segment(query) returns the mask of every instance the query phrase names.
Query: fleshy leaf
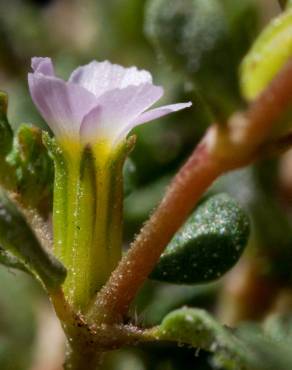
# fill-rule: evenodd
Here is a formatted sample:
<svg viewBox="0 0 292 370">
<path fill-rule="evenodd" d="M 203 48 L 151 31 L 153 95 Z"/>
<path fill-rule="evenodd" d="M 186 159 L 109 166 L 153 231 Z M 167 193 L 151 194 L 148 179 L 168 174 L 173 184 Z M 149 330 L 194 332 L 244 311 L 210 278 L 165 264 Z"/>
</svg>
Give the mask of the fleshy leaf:
<svg viewBox="0 0 292 370">
<path fill-rule="evenodd" d="M 248 100 L 252 100 L 256 98 L 291 57 L 292 53 L 292 39 L 291 35 L 292 29 L 292 10 L 290 6 L 288 9 L 272 20 L 259 36 L 242 62 L 240 72 L 241 88 L 243 96 Z"/>
<path fill-rule="evenodd" d="M 264 330 L 256 324 L 244 324 L 240 329 L 230 329 L 221 325 L 209 314 L 205 311 L 200 309 L 186 308 L 181 308 L 170 313 L 165 317 L 160 325 L 144 332 L 144 338 L 147 340 L 177 342 L 180 346 L 187 345 L 198 349 L 202 349 L 212 353 L 212 364 L 215 369 L 238 370 L 249 370 L 253 369 L 262 370 L 290 370 L 292 364 L 291 347 L 291 337 L 286 335 L 278 336 L 271 336 L 269 330 Z M 285 328 L 282 324 L 282 332 Z"/>
<path fill-rule="evenodd" d="M 249 222 L 246 215 L 235 201 L 226 194 L 220 194 L 210 198 L 197 209 L 190 217 L 186 223 L 182 228 L 174 237 L 160 258 L 159 262 L 149 277 L 153 279 L 167 282 L 193 284 L 211 281 L 220 277 L 236 263 L 241 255 L 247 243 L 249 234 Z"/>
<path fill-rule="evenodd" d="M 66 271 L 62 264 L 48 251 L 43 248 L 39 243 L 37 239 L 16 207 L 8 198 L 2 190 L 0 193 L 0 244 L 9 254 L 2 253 L 2 263 L 6 257 L 6 263 L 15 263 L 18 261 L 11 259 L 10 254 L 14 255 L 24 267 L 39 277 L 44 283 L 47 288 L 53 289 L 60 285 L 64 280 L 66 276 Z"/>
<path fill-rule="evenodd" d="M 212 352 L 219 353 L 229 358 L 236 360 L 238 364 L 241 363 L 241 359 L 244 353 L 242 343 L 233 335 L 232 331 L 222 326 L 210 315 L 205 311 L 200 309 L 182 308 L 172 312 L 165 317 L 160 325 L 148 330 L 149 340 L 152 336 L 155 340 L 166 341 L 174 341 L 182 345 L 190 345 L 195 348 L 203 349 Z M 236 369 L 242 369 L 240 366 Z"/>
</svg>

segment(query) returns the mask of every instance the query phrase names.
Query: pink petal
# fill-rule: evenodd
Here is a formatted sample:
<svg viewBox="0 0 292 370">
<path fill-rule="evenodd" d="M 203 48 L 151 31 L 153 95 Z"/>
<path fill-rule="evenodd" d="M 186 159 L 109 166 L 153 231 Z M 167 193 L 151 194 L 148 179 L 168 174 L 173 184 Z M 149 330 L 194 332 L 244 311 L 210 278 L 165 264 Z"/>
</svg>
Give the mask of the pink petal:
<svg viewBox="0 0 292 370">
<path fill-rule="evenodd" d="M 43 74 L 49 76 L 55 76 L 54 68 L 52 62 L 50 58 L 44 57 L 33 57 L 31 60 L 31 66 L 34 72 L 42 73 Z"/>
<path fill-rule="evenodd" d="M 177 111 L 190 107 L 192 105 L 191 101 L 186 103 L 180 103 L 168 105 L 156 108 L 143 113 L 135 119 L 133 120 L 131 124 L 131 128 L 135 127 L 146 122 L 148 122 L 158 118 Z"/>
<path fill-rule="evenodd" d="M 29 87 L 32 99 L 44 119 L 54 133 L 57 138 L 74 138 L 79 140 L 79 131 L 81 123 L 84 117 L 96 104 L 96 97 L 92 94 L 80 86 L 73 84 L 67 83 L 62 80 L 55 77 L 46 76 L 40 73 L 30 73 L 28 76 Z"/>
<path fill-rule="evenodd" d="M 180 103 L 159 107 L 145 112 L 141 114 L 132 121 L 128 123 L 129 124 L 125 126 L 120 134 L 120 137 L 126 137 L 129 132 L 135 127 L 142 124 L 153 120 L 166 115 L 186 108 L 191 106 L 192 105 L 191 101 L 186 103 Z"/>
<path fill-rule="evenodd" d="M 82 123 L 80 133 L 84 141 L 89 142 L 93 142 L 102 138 L 106 138 L 114 143 L 124 129 L 124 128 L 144 111 L 154 104 L 163 94 L 163 88 L 147 83 L 137 86 L 129 86 L 123 89 L 116 89 L 107 92 L 98 98 L 97 103 L 99 107 L 88 113 Z"/>
<path fill-rule="evenodd" d="M 84 66 L 78 68 L 70 75 L 69 81 L 80 85 L 88 90 L 97 96 L 100 96 L 107 91 L 119 88 L 125 88 L 130 85 L 137 85 L 147 83 L 152 83 L 152 78 L 150 73 L 144 70 L 139 70 L 135 67 L 125 68 L 119 65 L 113 64 L 107 61 L 102 62 L 92 61 L 92 62 Z"/>
</svg>

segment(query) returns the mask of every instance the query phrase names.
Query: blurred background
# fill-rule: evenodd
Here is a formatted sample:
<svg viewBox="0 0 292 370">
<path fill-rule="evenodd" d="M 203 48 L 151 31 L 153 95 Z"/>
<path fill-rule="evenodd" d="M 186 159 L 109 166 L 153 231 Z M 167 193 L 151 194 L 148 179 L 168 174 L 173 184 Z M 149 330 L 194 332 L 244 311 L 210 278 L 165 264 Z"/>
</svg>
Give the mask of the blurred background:
<svg viewBox="0 0 292 370">
<path fill-rule="evenodd" d="M 213 48 L 221 29 L 207 14 L 190 14 L 180 7 L 180 1 L 112 0 L 0 0 L 0 88 L 9 94 L 9 119 L 15 130 L 22 123 L 32 123 L 42 128 L 47 128 L 31 102 L 27 85 L 27 74 L 30 70 L 30 59 L 34 56 L 48 56 L 52 58 L 58 75 L 66 79 L 73 69 L 94 59 L 101 61 L 106 59 L 125 66 L 133 65 L 151 71 L 155 83 L 163 86 L 166 92 L 160 104 L 192 100 L 193 108 L 143 126 L 136 130 L 138 141 L 131 158 L 136 169 L 132 174 L 133 190 L 125 200 L 124 236 L 126 248 L 161 197 L 170 179 L 192 150 L 210 123 L 215 119 L 222 119 L 245 105 L 238 90 L 237 74 L 240 61 L 254 38 L 271 18 L 281 11 L 276 0 L 252 0 L 252 14 L 244 13 L 225 35 L 225 39 Z M 232 326 L 246 320 L 261 320 L 275 310 L 288 310 L 291 305 L 292 230 L 291 217 L 292 195 L 292 153 L 288 152 L 277 160 L 268 160 L 246 169 L 225 176 L 215 183 L 205 196 L 223 191 L 237 199 L 252 219 L 252 234 L 248 248 L 240 261 L 224 278 L 212 283 L 193 286 L 165 284 L 149 281 L 140 292 L 132 314 L 135 321 L 141 325 L 148 326 L 158 324 L 168 312 L 183 305 L 206 308 L 219 318 L 221 322 Z M 50 305 L 40 286 L 25 274 L 0 267 L 0 370 L 60 370 L 64 351 L 64 338 Z M 108 354 L 104 370 L 207 370 L 213 368 L 206 353 L 167 345 L 149 345 L 133 349 L 125 349 Z M 186 37 L 183 33 L 185 24 L 190 28 Z M 192 6 L 196 1 L 181 1 Z M 180 26 L 178 13 L 185 22 Z M 241 1 L 233 0 L 238 5 Z"/>
</svg>

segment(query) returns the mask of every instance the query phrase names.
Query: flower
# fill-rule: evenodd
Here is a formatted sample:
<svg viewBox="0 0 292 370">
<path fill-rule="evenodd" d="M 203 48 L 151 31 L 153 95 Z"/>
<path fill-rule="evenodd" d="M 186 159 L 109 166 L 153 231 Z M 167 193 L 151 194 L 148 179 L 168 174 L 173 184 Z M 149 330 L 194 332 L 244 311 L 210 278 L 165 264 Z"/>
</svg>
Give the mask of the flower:
<svg viewBox="0 0 292 370">
<path fill-rule="evenodd" d="M 93 61 L 74 70 L 66 82 L 55 75 L 51 58 L 35 57 L 32 61 L 33 73 L 29 73 L 28 78 L 29 87 L 32 99 L 41 114 L 59 141 L 77 141 L 85 144 L 89 143 L 93 144 L 101 140 L 105 140 L 115 145 L 122 141 L 134 127 L 162 116 L 191 106 L 191 102 L 168 105 L 148 110 L 163 94 L 163 88 L 152 83 L 152 77 L 150 73 L 144 70 L 139 70 L 135 67 L 125 68 L 107 61 L 101 62 Z"/>
</svg>

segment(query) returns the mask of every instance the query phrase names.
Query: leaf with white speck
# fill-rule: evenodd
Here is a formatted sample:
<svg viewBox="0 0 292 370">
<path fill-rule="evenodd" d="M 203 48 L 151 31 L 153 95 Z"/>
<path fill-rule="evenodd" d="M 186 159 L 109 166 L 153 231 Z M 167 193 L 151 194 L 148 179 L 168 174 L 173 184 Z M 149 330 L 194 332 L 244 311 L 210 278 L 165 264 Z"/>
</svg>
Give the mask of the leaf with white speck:
<svg viewBox="0 0 292 370">
<path fill-rule="evenodd" d="M 219 278 L 232 267 L 239 259 L 247 243 L 249 235 L 249 221 L 246 215 L 236 202 L 226 194 L 220 194 L 210 198 L 200 206 L 190 217 L 182 228 L 174 237 L 161 256 L 159 261 L 150 277 L 152 279 L 167 282 L 182 284 L 194 284 L 212 281 Z"/>
</svg>

